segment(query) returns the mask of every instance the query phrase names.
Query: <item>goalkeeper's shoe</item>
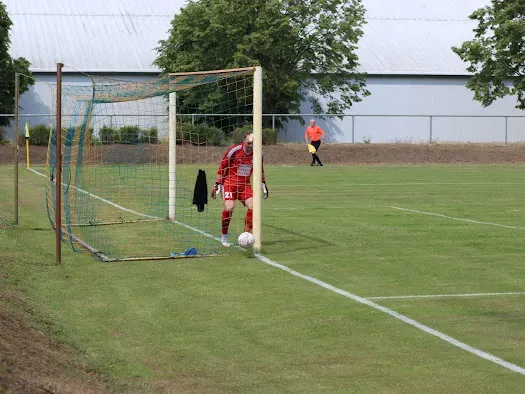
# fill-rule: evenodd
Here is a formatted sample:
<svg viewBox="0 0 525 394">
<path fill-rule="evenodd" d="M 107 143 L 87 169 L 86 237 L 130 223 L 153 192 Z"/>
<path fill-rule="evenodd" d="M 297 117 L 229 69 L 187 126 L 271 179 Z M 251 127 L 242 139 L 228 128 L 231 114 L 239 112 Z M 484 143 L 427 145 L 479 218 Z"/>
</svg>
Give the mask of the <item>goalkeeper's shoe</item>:
<svg viewBox="0 0 525 394">
<path fill-rule="evenodd" d="M 230 247 L 231 245 L 231 243 L 229 241 L 229 234 L 222 234 L 221 237 L 221 241 L 223 246 L 226 247 Z"/>
</svg>

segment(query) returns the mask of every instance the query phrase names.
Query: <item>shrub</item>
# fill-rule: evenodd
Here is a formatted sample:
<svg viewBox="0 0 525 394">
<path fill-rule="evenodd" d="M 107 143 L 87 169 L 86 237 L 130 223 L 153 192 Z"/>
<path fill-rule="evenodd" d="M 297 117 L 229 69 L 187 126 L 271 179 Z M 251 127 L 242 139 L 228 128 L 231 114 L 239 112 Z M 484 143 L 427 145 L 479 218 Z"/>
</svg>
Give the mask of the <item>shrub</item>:
<svg viewBox="0 0 525 394">
<path fill-rule="evenodd" d="M 224 139 L 224 133 L 221 129 L 203 124 L 180 123 L 182 124 L 177 124 L 177 143 L 190 143 L 194 145 L 213 145 L 217 146 L 221 144 Z"/>
<path fill-rule="evenodd" d="M 6 144 L 7 142 L 6 138 L 5 137 L 5 131 L 3 127 L 0 127 L 0 145 Z"/>
<path fill-rule="evenodd" d="M 156 127 L 153 127 L 149 129 L 142 129 L 136 125 L 126 125 L 119 128 L 115 128 L 104 125 L 99 131 L 99 140 L 94 139 L 94 143 L 109 144 L 134 144 L 145 143 L 158 144 L 158 131 Z"/>
<path fill-rule="evenodd" d="M 108 126 L 104 125 L 99 131 L 99 139 L 101 144 L 110 144 L 118 141 L 118 130 Z"/>
<path fill-rule="evenodd" d="M 273 145 L 277 144 L 277 139 L 278 133 L 276 129 L 266 128 L 262 130 L 262 144 L 265 145 Z"/>
<path fill-rule="evenodd" d="M 136 144 L 139 142 L 139 138 L 141 130 L 140 130 L 139 126 L 133 125 L 129 125 L 131 126 L 122 126 L 118 131 L 118 135 L 119 137 L 117 142 L 119 143 L 128 144 Z"/>
<path fill-rule="evenodd" d="M 253 129 L 251 125 L 246 125 L 239 128 L 234 129 L 230 134 L 230 138 L 232 142 L 236 144 L 242 142 L 245 138 L 246 134 L 252 131 Z M 275 145 L 277 142 L 277 134 L 278 134 L 276 129 L 267 128 L 262 130 L 262 145 Z"/>
<path fill-rule="evenodd" d="M 49 126 L 44 124 L 39 124 L 29 128 L 30 140 L 30 144 L 36 146 L 48 146 L 50 132 L 51 130 Z M 24 136 L 22 135 L 23 140 L 25 140 Z"/>
<path fill-rule="evenodd" d="M 235 144 L 241 143 L 245 138 L 246 134 L 251 130 L 251 127 L 243 126 L 245 127 L 236 128 L 232 131 L 231 131 L 229 136 L 232 143 Z"/>
<path fill-rule="evenodd" d="M 144 143 L 157 144 L 158 142 L 158 131 L 156 127 L 152 127 L 151 129 L 141 130 L 139 139 L 139 143 Z"/>
</svg>

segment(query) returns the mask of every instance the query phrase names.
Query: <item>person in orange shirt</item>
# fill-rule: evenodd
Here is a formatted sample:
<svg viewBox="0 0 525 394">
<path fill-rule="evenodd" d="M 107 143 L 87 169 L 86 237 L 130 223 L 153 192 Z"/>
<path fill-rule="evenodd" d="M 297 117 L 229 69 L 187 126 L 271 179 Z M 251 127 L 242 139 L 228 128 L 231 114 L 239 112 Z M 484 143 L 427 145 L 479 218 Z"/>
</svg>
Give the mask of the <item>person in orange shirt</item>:
<svg viewBox="0 0 525 394">
<path fill-rule="evenodd" d="M 304 135 L 306 143 L 313 145 L 316 150 L 316 152 L 312 154 L 312 162 L 309 166 L 315 166 L 317 160 L 318 166 L 324 166 L 318 157 L 317 152 L 320 146 L 324 141 L 325 137 L 325 133 L 320 127 L 316 125 L 316 121 L 313 119 L 311 119 L 308 126 L 305 131 L 305 135 Z"/>
</svg>

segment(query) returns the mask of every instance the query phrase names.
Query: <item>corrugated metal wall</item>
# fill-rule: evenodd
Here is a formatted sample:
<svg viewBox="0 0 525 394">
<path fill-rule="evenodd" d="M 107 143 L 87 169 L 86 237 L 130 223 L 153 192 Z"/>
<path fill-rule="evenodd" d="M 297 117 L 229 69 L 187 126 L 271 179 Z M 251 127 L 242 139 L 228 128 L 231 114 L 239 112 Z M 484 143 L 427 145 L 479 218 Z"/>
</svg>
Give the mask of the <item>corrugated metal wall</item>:
<svg viewBox="0 0 525 394">
<path fill-rule="evenodd" d="M 505 142 L 505 132 L 507 128 L 507 142 L 525 141 L 525 112 L 515 109 L 515 99 L 507 97 L 494 103 L 489 108 L 483 108 L 480 103 L 473 101 L 473 93 L 465 87 L 468 77 L 389 77 L 369 76 L 368 87 L 372 94 L 360 103 L 356 103 L 348 113 L 355 117 L 348 116 L 341 120 L 337 118 L 318 119 L 318 124 L 328 132 L 328 141 L 339 142 L 362 142 L 366 140 L 372 142 L 428 142 L 432 133 L 432 140 L 440 142 Z M 291 121 L 280 132 L 279 137 L 282 142 L 298 142 L 304 140 L 304 127 L 296 121 Z M 301 113 L 312 113 L 311 109 L 306 102 L 301 108 Z M 505 120 L 504 116 L 514 116 L 522 118 L 509 118 Z"/>
</svg>

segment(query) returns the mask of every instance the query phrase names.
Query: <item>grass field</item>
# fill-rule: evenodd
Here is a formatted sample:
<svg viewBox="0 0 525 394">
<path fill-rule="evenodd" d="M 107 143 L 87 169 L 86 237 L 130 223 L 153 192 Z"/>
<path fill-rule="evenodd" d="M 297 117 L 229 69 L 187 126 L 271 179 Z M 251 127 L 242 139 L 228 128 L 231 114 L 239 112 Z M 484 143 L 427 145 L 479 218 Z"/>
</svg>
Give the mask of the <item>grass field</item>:
<svg viewBox="0 0 525 394">
<path fill-rule="evenodd" d="M 228 391 L 301 392 L 522 392 L 525 385 L 525 221 L 523 165 L 439 165 L 359 166 L 312 167 L 272 166 L 266 168 L 270 197 L 263 205 L 263 260 L 235 251 L 229 256 L 190 260 L 102 263 L 87 255 L 64 250 L 63 266 L 54 266 L 54 234 L 48 228 L 43 199 L 43 178 L 21 169 L 21 226 L 0 226 L 0 260 L 13 259 L 17 264 L 9 264 L 10 278 L 0 277 L 0 283 L 15 283 L 41 312 L 53 320 L 56 339 L 77 349 L 81 361 L 106 377 L 110 390 L 126 392 L 177 391 L 218 392 Z M 360 296 L 446 335 L 480 352 L 469 352 L 378 309 L 266 263 L 276 263 L 354 296 Z M 11 165 L 0 167 L 0 207 L 4 223 L 11 209 Z M 511 364 L 501 365 L 479 356 L 482 351 Z"/>
</svg>

